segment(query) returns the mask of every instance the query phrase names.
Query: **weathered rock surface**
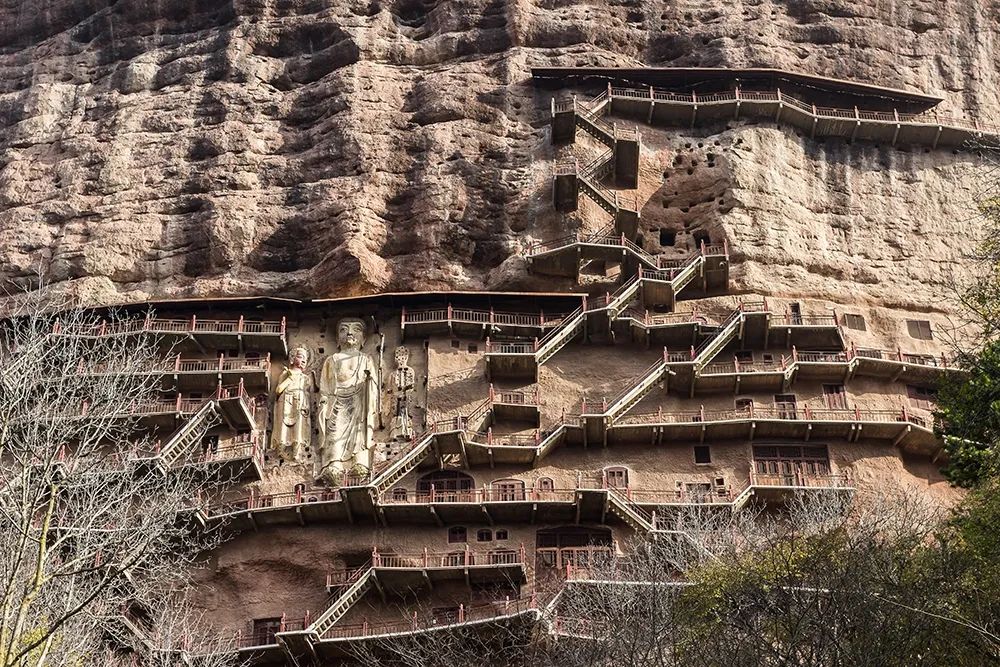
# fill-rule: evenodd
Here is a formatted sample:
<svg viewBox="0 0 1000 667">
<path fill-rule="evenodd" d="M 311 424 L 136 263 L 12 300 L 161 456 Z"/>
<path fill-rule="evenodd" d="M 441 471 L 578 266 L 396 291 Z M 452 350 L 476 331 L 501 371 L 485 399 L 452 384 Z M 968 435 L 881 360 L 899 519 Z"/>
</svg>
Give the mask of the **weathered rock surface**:
<svg viewBox="0 0 1000 667">
<path fill-rule="evenodd" d="M 511 288 L 554 285 L 527 275 L 518 252 L 525 241 L 565 234 L 566 222 L 551 210 L 549 187 L 548 94 L 530 86 L 531 65 L 636 65 L 771 66 L 944 95 L 941 111 L 996 121 L 1000 35 L 993 3 L 982 0 L 793 0 L 752 2 L 629 0 L 577 3 L 560 0 L 49 0 L 0 0 L 0 274 L 30 283 L 37 275 L 104 304 L 155 298 L 246 295 L 331 296 L 394 290 Z M 727 240 L 734 254 L 736 289 L 826 298 L 848 294 L 880 306 L 936 309 L 975 226 L 969 209 L 978 160 L 971 154 L 815 142 L 773 125 L 742 124 L 699 135 L 645 128 L 642 184 L 644 244 L 659 252 L 658 229 L 677 229 L 679 248 L 697 228 Z M 600 225 L 596 211 L 586 224 Z"/>
</svg>

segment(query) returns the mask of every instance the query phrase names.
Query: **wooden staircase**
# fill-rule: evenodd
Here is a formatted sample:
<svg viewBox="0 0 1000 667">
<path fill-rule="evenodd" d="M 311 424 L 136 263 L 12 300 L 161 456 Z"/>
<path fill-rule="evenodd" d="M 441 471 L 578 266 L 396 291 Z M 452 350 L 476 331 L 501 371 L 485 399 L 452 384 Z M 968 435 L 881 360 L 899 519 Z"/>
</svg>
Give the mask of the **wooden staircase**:
<svg viewBox="0 0 1000 667">
<path fill-rule="evenodd" d="M 205 402 L 178 430 L 173 433 L 159 452 L 159 458 L 165 468 L 169 468 L 173 466 L 197 444 L 203 439 L 209 429 L 221 419 L 217 403 L 213 398 Z"/>
<path fill-rule="evenodd" d="M 418 466 L 428 455 L 431 451 L 435 436 L 433 432 L 426 432 L 416 438 L 411 446 L 393 461 L 387 462 L 384 467 L 371 479 L 370 487 L 375 498 L 379 497 Z"/>
<path fill-rule="evenodd" d="M 585 312 L 582 306 L 565 318 L 559 327 L 555 328 L 539 341 L 535 354 L 537 364 L 540 365 L 546 362 L 571 341 L 583 332 L 585 323 Z"/>
<path fill-rule="evenodd" d="M 358 569 L 353 578 L 349 580 L 340 595 L 332 599 L 331 603 L 324 612 L 317 617 L 306 629 L 307 632 L 317 636 L 321 636 L 340 620 L 351 608 L 357 601 L 361 599 L 371 586 L 373 582 L 374 568 L 370 566 Z"/>
</svg>

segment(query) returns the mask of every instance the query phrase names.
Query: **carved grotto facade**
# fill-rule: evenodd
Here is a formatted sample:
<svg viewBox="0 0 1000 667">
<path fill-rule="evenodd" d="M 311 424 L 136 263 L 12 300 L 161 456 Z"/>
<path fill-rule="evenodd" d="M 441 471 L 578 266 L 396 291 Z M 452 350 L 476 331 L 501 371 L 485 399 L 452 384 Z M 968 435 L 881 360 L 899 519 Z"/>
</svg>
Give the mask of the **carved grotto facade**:
<svg viewBox="0 0 1000 667">
<path fill-rule="evenodd" d="M 739 249 L 707 231 L 656 245 L 639 238 L 644 204 L 635 195 L 643 152 L 642 135 L 742 118 L 746 122 L 789 123 L 810 136 L 918 145 L 948 151 L 989 128 L 934 116 L 928 96 L 768 70 L 655 70 L 545 69 L 534 72 L 539 85 L 575 88 L 551 101 L 552 204 L 559 212 L 591 215 L 578 230 L 526 246 L 527 268 L 569 286 L 558 293 L 413 293 L 301 301 L 262 298 L 160 304 L 131 334 L 155 333 L 178 352 L 163 369 L 165 396 L 155 404 L 123 407 L 161 435 L 161 465 L 217 466 L 240 481 L 220 497 L 202 499 L 196 514 L 201 527 L 224 529 L 231 538 L 213 555 L 196 594 L 202 606 L 255 665 L 346 659 L 357 642 L 461 626 L 545 619 L 558 632 L 559 587 L 586 584 L 571 574 L 597 557 L 623 555 L 635 539 L 685 539 L 676 512 L 691 505 L 736 513 L 749 506 L 777 507 L 798 493 L 852 494 L 892 482 L 946 494 L 940 473 L 941 444 L 931 423 L 935 385 L 960 371 L 950 362 L 936 316 L 905 315 L 887 322 L 850 303 L 729 293 Z M 617 279 L 616 287 L 588 288 L 594 274 Z M 86 335 L 121 334 L 103 327 Z"/>
</svg>

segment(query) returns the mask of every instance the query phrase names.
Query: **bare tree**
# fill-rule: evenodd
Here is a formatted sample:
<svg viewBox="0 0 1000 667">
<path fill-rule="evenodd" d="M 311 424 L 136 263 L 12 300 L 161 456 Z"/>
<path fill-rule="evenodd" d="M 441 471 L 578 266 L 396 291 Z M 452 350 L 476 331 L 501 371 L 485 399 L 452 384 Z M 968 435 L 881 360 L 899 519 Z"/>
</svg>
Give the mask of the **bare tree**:
<svg viewBox="0 0 1000 667">
<path fill-rule="evenodd" d="M 151 659 L 181 648 L 179 639 L 163 632 L 183 627 L 166 591 L 179 590 L 202 552 L 217 543 L 217 537 L 195 529 L 188 510 L 199 493 L 218 483 L 202 470 L 166 465 L 150 432 L 141 431 L 140 415 L 159 398 L 163 356 L 158 341 L 138 332 L 126 321 L 112 317 L 116 335 L 100 327 L 94 315 L 29 295 L 0 323 L 0 554 L 0 667 L 99 664 L 114 664 L 111 655 L 130 645 L 144 664 L 163 664 Z M 127 636 L 142 628 L 144 641 L 137 643 Z"/>
<path fill-rule="evenodd" d="M 560 650 L 552 654 L 557 665 L 606 665 L 624 663 L 658 665 L 874 665 L 943 664 L 985 664 L 1000 658 L 1000 644 L 984 624 L 960 617 L 951 604 L 964 590 L 946 549 L 939 548 L 938 534 L 947 515 L 921 495 L 901 491 L 864 497 L 850 504 L 844 496 L 829 494 L 797 495 L 782 512 L 726 515 L 692 511 L 678 521 L 687 525 L 687 535 L 712 556 L 684 557 L 688 549 L 679 538 L 635 544 L 631 558 L 590 569 L 569 583 L 560 605 L 556 627 Z"/>
<path fill-rule="evenodd" d="M 356 655 L 361 664 L 428 665 L 519 664 L 602 667 L 625 664 L 671 667 L 790 665 L 984 665 L 1000 661 L 1000 642 L 992 630 L 991 604 L 983 604 L 984 617 L 966 618 L 957 610 L 977 607 L 955 603 L 978 591 L 966 581 L 964 565 L 942 539 L 950 515 L 918 492 L 891 490 L 853 497 L 828 491 L 791 496 L 782 507 L 749 507 L 738 513 L 693 507 L 659 519 L 662 530 L 629 546 L 627 557 L 608 556 L 567 571 L 567 578 L 551 605 L 539 604 L 532 624 L 442 628 L 432 631 L 416 627 L 363 645 Z"/>
</svg>

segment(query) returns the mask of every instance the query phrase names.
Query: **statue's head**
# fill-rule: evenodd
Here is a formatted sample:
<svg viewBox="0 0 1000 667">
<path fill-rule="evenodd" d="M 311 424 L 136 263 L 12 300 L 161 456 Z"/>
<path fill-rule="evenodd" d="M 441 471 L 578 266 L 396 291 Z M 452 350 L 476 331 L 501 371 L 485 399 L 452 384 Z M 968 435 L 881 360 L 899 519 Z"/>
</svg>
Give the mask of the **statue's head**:
<svg viewBox="0 0 1000 667">
<path fill-rule="evenodd" d="M 394 360 L 397 367 L 402 367 L 407 366 L 410 354 L 408 348 L 404 346 L 398 346 L 394 352 Z"/>
<path fill-rule="evenodd" d="M 363 320 L 355 318 L 347 318 L 340 321 L 337 328 L 337 335 L 338 343 L 342 349 L 350 349 L 359 350 L 362 348 L 365 338 L 365 324 Z"/>
<path fill-rule="evenodd" d="M 296 347 L 291 351 L 290 358 L 290 362 L 292 366 L 300 369 L 305 368 L 308 363 L 309 357 L 308 351 L 302 347 Z"/>
</svg>

